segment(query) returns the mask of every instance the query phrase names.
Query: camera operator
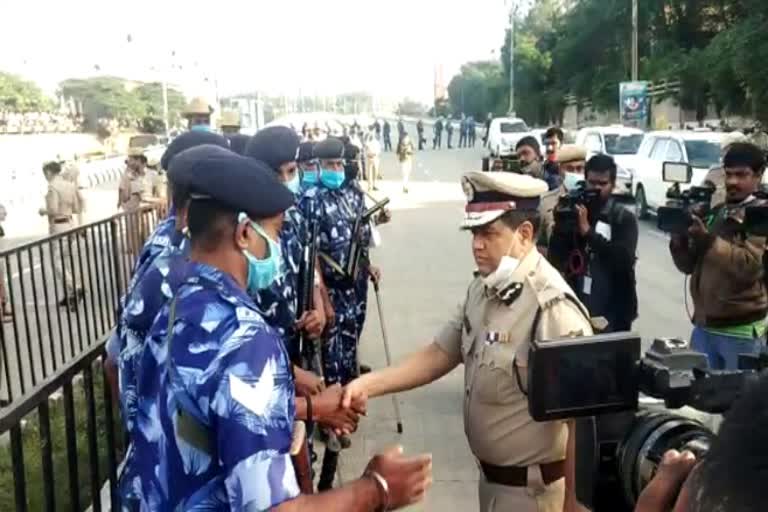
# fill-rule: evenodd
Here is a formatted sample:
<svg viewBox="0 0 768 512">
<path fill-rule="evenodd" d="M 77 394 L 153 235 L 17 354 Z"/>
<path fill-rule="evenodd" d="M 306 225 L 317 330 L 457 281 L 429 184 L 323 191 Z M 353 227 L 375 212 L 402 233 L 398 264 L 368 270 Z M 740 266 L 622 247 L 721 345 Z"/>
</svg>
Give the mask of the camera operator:
<svg viewBox="0 0 768 512">
<path fill-rule="evenodd" d="M 750 512 L 765 509 L 764 487 L 768 472 L 768 381 L 768 373 L 764 373 L 735 403 L 726 416 L 712 445 L 702 462 L 694 467 L 696 460 L 690 452 L 679 453 L 673 450 L 665 454 L 658 472 L 642 493 L 635 508 L 635 512 L 656 512 L 670 510 L 674 512 Z"/>
<path fill-rule="evenodd" d="M 638 238 L 638 224 L 635 215 L 610 197 L 615 185 L 617 167 L 612 157 L 605 155 L 596 155 L 586 163 L 586 188 L 599 191 L 599 196 L 590 204 L 575 204 L 577 219 L 575 225 L 561 226 L 556 223 L 550 241 L 548 255 L 550 261 L 563 275 L 593 316 L 604 317 L 608 322 L 607 332 L 628 331 L 637 315 L 637 300 L 634 268 Z"/>
<path fill-rule="evenodd" d="M 723 160 L 725 172 L 726 201 L 714 207 L 705 219 L 693 214 L 691 226 L 686 234 L 671 236 L 670 250 L 675 264 L 680 271 L 691 276 L 690 290 L 694 306 L 692 348 L 707 355 L 712 369 L 737 369 L 739 353 L 757 354 L 764 350 L 765 318 L 768 306 L 764 281 L 764 266 L 765 238 L 747 233 L 742 228 L 746 207 L 762 205 L 764 201 L 755 198 L 765 167 L 765 157 L 760 149 L 750 143 L 736 143 L 731 145 Z"/>
<path fill-rule="evenodd" d="M 541 151 L 539 143 L 534 136 L 526 136 L 519 140 L 516 146 L 515 150 L 521 165 L 521 173 L 529 175 L 540 179 L 544 179 L 544 171 L 542 167 L 541 156 Z"/>
<path fill-rule="evenodd" d="M 712 206 L 725 202 L 726 198 L 725 183 L 725 172 L 722 163 L 722 159 L 734 143 L 743 143 L 748 142 L 747 136 L 739 132 L 731 132 L 724 136 L 721 142 L 721 161 L 720 165 L 713 166 L 709 171 L 706 176 L 703 183 L 705 186 L 709 186 L 715 189 L 711 202 Z"/>
</svg>

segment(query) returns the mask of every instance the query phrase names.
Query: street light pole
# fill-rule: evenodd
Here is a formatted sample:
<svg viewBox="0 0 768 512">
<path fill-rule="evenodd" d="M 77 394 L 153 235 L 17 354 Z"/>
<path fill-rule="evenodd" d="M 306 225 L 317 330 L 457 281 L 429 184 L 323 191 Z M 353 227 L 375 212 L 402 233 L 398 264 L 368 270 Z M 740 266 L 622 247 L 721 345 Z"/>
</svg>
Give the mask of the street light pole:
<svg viewBox="0 0 768 512">
<path fill-rule="evenodd" d="M 632 66 L 631 75 L 632 81 L 637 81 L 639 74 L 639 52 L 638 29 L 638 4 L 637 0 L 632 0 Z"/>
<path fill-rule="evenodd" d="M 509 75 L 509 83 L 510 87 L 509 96 L 509 106 L 508 113 L 511 117 L 515 117 L 514 82 L 514 61 L 515 43 L 514 39 L 515 35 L 515 24 L 516 4 L 516 0 L 510 0 L 509 21 L 510 40 L 509 63 L 510 70 Z"/>
</svg>

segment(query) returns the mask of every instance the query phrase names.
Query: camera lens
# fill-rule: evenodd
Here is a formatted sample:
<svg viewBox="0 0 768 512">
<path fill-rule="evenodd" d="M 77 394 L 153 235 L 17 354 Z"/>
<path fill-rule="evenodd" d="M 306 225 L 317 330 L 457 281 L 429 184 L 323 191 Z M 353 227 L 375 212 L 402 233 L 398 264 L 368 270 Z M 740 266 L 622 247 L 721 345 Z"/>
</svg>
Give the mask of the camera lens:
<svg viewBox="0 0 768 512">
<path fill-rule="evenodd" d="M 665 412 L 643 411 L 638 413 L 633 424 L 618 450 L 617 464 L 621 483 L 628 506 L 633 507 L 639 495 L 654 475 L 665 452 L 671 449 L 681 451 L 687 449 L 694 452 L 697 457 L 705 455 L 708 450 L 714 434 L 703 425 L 694 420 Z"/>
</svg>

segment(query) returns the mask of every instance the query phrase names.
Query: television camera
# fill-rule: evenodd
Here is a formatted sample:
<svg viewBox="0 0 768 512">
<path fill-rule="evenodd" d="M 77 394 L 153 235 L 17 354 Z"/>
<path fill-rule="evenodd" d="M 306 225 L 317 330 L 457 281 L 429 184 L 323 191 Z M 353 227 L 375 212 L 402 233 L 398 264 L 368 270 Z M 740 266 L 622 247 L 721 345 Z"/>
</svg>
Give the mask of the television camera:
<svg viewBox="0 0 768 512">
<path fill-rule="evenodd" d="M 576 418 L 576 488 L 579 501 L 596 512 L 619 512 L 632 510 L 640 493 L 654 475 L 665 452 L 670 449 L 691 450 L 698 458 L 706 455 L 714 435 L 702 422 L 667 411 L 687 406 L 707 414 L 723 414 L 738 399 L 746 385 L 757 378 L 759 371 L 768 366 L 766 356 L 740 356 L 740 371 L 717 371 L 709 369 L 705 355 L 691 350 L 685 341 L 678 339 L 656 339 L 641 359 L 641 337 L 631 333 L 613 333 L 575 339 L 566 339 L 532 343 L 529 355 L 527 385 L 530 415 L 537 421 Z M 640 401 L 640 394 L 657 399 L 657 408 Z"/>
<path fill-rule="evenodd" d="M 579 205 L 586 207 L 590 214 L 597 213 L 597 209 L 600 199 L 600 190 L 587 188 L 585 181 L 580 181 L 576 188 L 570 190 L 564 195 L 560 197 L 553 211 L 555 227 L 559 232 L 576 232 L 578 221 L 578 217 L 576 206 Z"/>
<path fill-rule="evenodd" d="M 666 162 L 663 165 L 663 181 L 672 184 L 666 193 L 667 201 L 666 205 L 658 208 L 657 215 L 657 223 L 658 229 L 666 233 L 681 234 L 685 233 L 691 225 L 693 214 L 704 219 L 711 209 L 711 202 L 714 188 L 709 186 L 691 186 L 685 190 L 681 190 L 681 185 L 691 183 L 692 169 L 688 163 Z"/>
<path fill-rule="evenodd" d="M 516 153 L 506 155 L 502 155 L 497 157 L 483 157 L 482 162 L 482 172 L 501 172 L 522 173 L 522 165 Z"/>
</svg>

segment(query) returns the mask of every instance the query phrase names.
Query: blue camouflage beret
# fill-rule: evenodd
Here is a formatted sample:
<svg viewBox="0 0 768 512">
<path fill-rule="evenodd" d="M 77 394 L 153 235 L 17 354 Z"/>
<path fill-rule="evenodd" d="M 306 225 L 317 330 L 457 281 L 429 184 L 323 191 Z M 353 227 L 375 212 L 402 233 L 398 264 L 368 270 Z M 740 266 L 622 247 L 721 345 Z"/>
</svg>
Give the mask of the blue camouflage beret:
<svg viewBox="0 0 768 512">
<path fill-rule="evenodd" d="M 300 142 L 299 137 L 294 130 L 283 126 L 271 126 L 263 129 L 257 132 L 250 140 L 246 146 L 244 155 L 268 164 L 274 171 L 278 171 L 280 166 L 285 163 L 296 161 Z"/>
<path fill-rule="evenodd" d="M 206 144 L 215 145 L 224 148 L 229 148 L 229 141 L 223 136 L 216 133 L 205 131 L 190 131 L 184 133 L 173 139 L 166 149 L 161 158 L 160 164 L 163 169 L 168 170 L 172 159 L 178 154 L 190 148 Z"/>
<path fill-rule="evenodd" d="M 230 149 L 234 152 L 240 155 L 244 155 L 246 147 L 251 138 L 250 136 L 243 134 L 238 133 L 236 134 L 230 134 L 226 136 L 228 138 L 230 145 Z"/>
<path fill-rule="evenodd" d="M 314 157 L 313 152 L 315 144 L 312 142 L 302 142 L 299 147 L 298 162 L 306 162 L 311 160 L 316 157 Z"/>
<path fill-rule="evenodd" d="M 318 159 L 342 159 L 344 156 L 344 144 L 337 138 L 329 137 L 315 145 L 313 152 L 314 157 Z"/>
<path fill-rule="evenodd" d="M 217 146 L 203 145 L 186 150 L 173 159 L 169 173 L 169 179 L 190 189 L 192 199 L 211 199 L 228 207 L 237 212 L 244 212 L 254 219 L 271 217 L 284 211 L 294 204 L 295 198 L 292 192 L 278 180 L 276 175 L 267 164 L 235 153 Z"/>
</svg>

